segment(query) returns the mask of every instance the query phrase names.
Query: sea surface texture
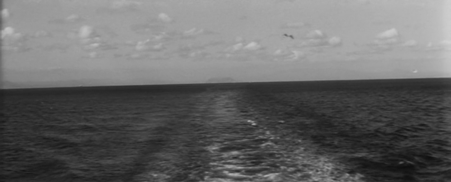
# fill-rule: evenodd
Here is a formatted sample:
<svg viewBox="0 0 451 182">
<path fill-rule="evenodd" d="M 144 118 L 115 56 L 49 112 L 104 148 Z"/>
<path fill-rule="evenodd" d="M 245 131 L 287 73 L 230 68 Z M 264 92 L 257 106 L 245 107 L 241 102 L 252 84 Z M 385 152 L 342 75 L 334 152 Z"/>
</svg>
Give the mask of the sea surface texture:
<svg viewBox="0 0 451 182">
<path fill-rule="evenodd" d="M 116 182 L 234 182 L 346 181 L 386 182 L 451 182 L 451 79 L 417 79 L 413 80 L 260 83 L 116 87 L 3 90 L 4 107 L 1 111 L 1 179 L 11 182 L 57 182 L 62 181 L 85 182 L 95 181 Z"/>
</svg>

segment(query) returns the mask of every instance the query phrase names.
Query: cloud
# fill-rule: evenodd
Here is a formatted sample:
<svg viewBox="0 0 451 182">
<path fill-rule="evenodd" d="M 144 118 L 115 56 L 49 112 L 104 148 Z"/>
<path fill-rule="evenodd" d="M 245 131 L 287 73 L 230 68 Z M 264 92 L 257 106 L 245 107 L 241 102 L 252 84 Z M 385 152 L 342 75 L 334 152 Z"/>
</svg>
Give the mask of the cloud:
<svg viewBox="0 0 451 182">
<path fill-rule="evenodd" d="M 301 28 L 310 27 L 310 24 L 302 22 L 290 22 L 292 23 L 287 23 L 281 26 L 281 28 L 286 29 L 297 29 Z"/>
<path fill-rule="evenodd" d="M 86 25 L 84 25 L 80 27 L 77 33 L 78 38 L 80 39 L 83 44 L 87 44 L 98 43 L 102 41 L 101 37 L 100 36 L 92 26 Z"/>
<path fill-rule="evenodd" d="M 117 0 L 111 2 L 109 7 L 104 7 L 97 9 L 97 13 L 103 14 L 104 13 L 108 14 L 121 13 L 130 12 L 134 12 L 138 11 L 142 3 L 137 1 L 127 0 Z"/>
<path fill-rule="evenodd" d="M 259 60 L 264 60 L 268 59 L 268 53 L 265 52 L 265 47 L 256 41 L 252 41 L 247 43 L 243 42 L 239 42 L 232 45 L 228 47 L 222 51 L 217 52 L 216 56 L 214 57 L 217 59 L 222 59 L 238 61 Z M 237 41 L 244 41 L 244 39 L 238 37 Z"/>
<path fill-rule="evenodd" d="M 235 38 L 235 42 L 243 42 L 246 40 L 242 37 L 239 36 Z"/>
<path fill-rule="evenodd" d="M 311 32 L 307 33 L 306 38 L 309 39 L 322 39 L 327 38 L 327 35 L 320 30 L 312 30 L 314 31 L 309 31 Z"/>
<path fill-rule="evenodd" d="M 36 31 L 33 35 L 34 38 L 40 38 L 47 37 L 51 37 L 54 35 L 50 32 L 41 30 L 42 31 Z"/>
<path fill-rule="evenodd" d="M 297 61 L 302 60 L 306 58 L 306 54 L 303 51 L 293 50 L 278 49 L 272 53 L 272 60 L 275 61 Z"/>
<path fill-rule="evenodd" d="M 340 37 L 334 36 L 335 37 L 331 37 L 328 41 L 328 43 L 329 45 L 334 47 L 342 45 L 342 39 Z"/>
<path fill-rule="evenodd" d="M 220 40 L 216 41 L 212 40 L 213 41 L 210 41 L 203 45 L 206 47 L 210 47 L 224 45 L 225 43 L 225 41 Z"/>
<path fill-rule="evenodd" d="M 309 39 L 305 41 L 302 42 L 300 46 L 303 47 L 314 47 L 327 46 L 328 44 L 328 39 L 326 38 L 322 39 Z"/>
<path fill-rule="evenodd" d="M 128 54 L 126 55 L 128 59 L 137 60 L 142 60 L 147 59 L 151 56 L 149 54 L 145 53 L 131 53 L 133 54 Z"/>
<path fill-rule="evenodd" d="M 192 28 L 192 29 L 184 31 L 182 34 L 182 37 L 187 38 L 193 38 L 200 35 L 212 34 L 214 32 L 203 30 L 205 29 Z"/>
<path fill-rule="evenodd" d="M 418 45 L 417 41 L 413 40 L 407 40 L 409 41 L 405 41 L 405 42 L 401 44 L 401 46 L 406 47 L 414 47 Z"/>
<path fill-rule="evenodd" d="M 103 50 L 112 50 L 117 49 L 117 45 L 115 44 L 102 39 L 101 35 L 99 33 L 94 27 L 87 25 L 82 25 L 76 32 L 72 32 L 68 34 L 69 38 L 76 39 L 80 41 L 81 50 L 82 49 L 86 51 Z"/>
<path fill-rule="evenodd" d="M 72 24 L 79 23 L 85 21 L 85 18 L 83 18 L 80 16 L 76 14 L 73 14 L 63 19 L 58 19 L 50 20 L 49 23 L 54 24 Z"/>
<path fill-rule="evenodd" d="M 305 36 L 304 41 L 299 45 L 302 47 L 337 47 L 342 45 L 342 40 L 340 37 L 336 36 L 331 37 L 329 38 L 327 34 L 320 30 L 315 30 L 308 32 Z"/>
<path fill-rule="evenodd" d="M 151 35 L 153 36 L 152 39 L 154 41 L 161 41 L 159 42 L 169 41 L 173 39 L 174 39 L 174 34 L 170 33 L 162 32 L 160 32 L 156 34 Z"/>
<path fill-rule="evenodd" d="M 260 44 L 254 41 L 253 41 L 246 44 L 242 42 L 239 42 L 233 45 L 226 48 L 225 51 L 225 52 L 229 52 L 246 51 L 255 51 L 263 49 L 263 46 Z M 245 40 L 240 37 L 239 37 L 235 40 L 238 41 L 243 41 Z"/>
<path fill-rule="evenodd" d="M 440 46 L 445 47 L 451 47 L 451 40 L 442 40 L 439 44 Z"/>
<path fill-rule="evenodd" d="M 426 46 L 424 50 L 427 51 L 451 51 L 451 40 L 443 40 L 436 44 L 431 43 L 433 42 L 429 42 Z"/>
<path fill-rule="evenodd" d="M 2 45 L 3 44 L 5 44 L 9 42 L 13 42 L 20 41 L 25 39 L 27 38 L 20 33 L 17 33 L 14 28 L 10 27 L 5 27 L 1 32 Z"/>
<path fill-rule="evenodd" d="M 10 14 L 8 9 L 2 9 L 1 13 L 2 19 L 6 19 L 10 17 Z"/>
<path fill-rule="evenodd" d="M 55 51 L 66 52 L 71 46 L 71 45 L 66 43 L 62 43 L 58 42 L 60 43 L 55 43 L 47 45 L 40 46 L 41 50 L 48 51 Z"/>
<path fill-rule="evenodd" d="M 84 39 L 90 38 L 93 35 L 94 31 L 93 27 L 86 25 L 84 25 L 80 27 L 79 32 L 78 34 L 79 38 Z"/>
<path fill-rule="evenodd" d="M 289 2 L 292 3 L 296 1 L 297 0 L 276 0 L 275 3 Z"/>
<path fill-rule="evenodd" d="M 28 36 L 25 36 L 20 33 L 17 33 L 14 28 L 10 27 L 6 27 L 1 31 L 2 49 L 2 50 L 21 51 L 27 51 L 32 49 L 26 44 L 28 40 Z"/>
<path fill-rule="evenodd" d="M 229 47 L 224 50 L 227 52 L 235 52 L 241 50 L 242 50 L 242 49 L 244 46 L 244 44 L 240 42 L 241 43 L 238 43 Z"/>
<path fill-rule="evenodd" d="M 93 51 L 94 52 L 89 52 L 87 56 L 87 58 L 95 59 L 96 58 L 100 58 L 100 56 L 97 52 Z"/>
<path fill-rule="evenodd" d="M 187 45 L 181 45 L 172 53 L 184 58 L 186 58 L 191 57 L 196 54 L 198 54 L 202 52 L 204 52 L 205 46 L 203 45 L 197 45 L 189 44 Z"/>
<path fill-rule="evenodd" d="M 119 34 L 109 26 L 107 25 L 101 25 L 97 27 L 96 28 L 96 29 L 102 31 L 100 32 L 104 33 L 105 36 L 109 38 L 115 38 L 119 36 Z"/>
<path fill-rule="evenodd" d="M 193 59 L 193 61 L 199 61 L 204 60 L 211 57 L 209 53 L 207 51 L 203 50 L 195 50 L 197 51 L 189 52 L 181 52 L 177 55 L 179 55 L 179 57 L 188 59 Z"/>
<path fill-rule="evenodd" d="M 142 4 L 139 2 L 127 0 L 119 0 L 112 2 L 111 7 L 111 8 L 116 9 L 136 9 Z"/>
<path fill-rule="evenodd" d="M 367 46 L 374 50 L 370 51 L 370 53 L 382 53 L 388 51 L 390 51 L 397 47 L 404 46 L 411 47 L 414 45 L 408 45 L 416 43 L 412 41 L 410 42 L 402 42 L 398 31 L 395 27 L 390 29 L 386 30 L 379 33 L 375 36 L 375 38 L 371 44 L 370 42 Z"/>
<path fill-rule="evenodd" d="M 174 20 L 166 14 L 164 13 L 160 13 L 158 16 L 158 20 L 165 23 L 172 23 Z"/>
<path fill-rule="evenodd" d="M 8 37 L 16 37 L 20 36 L 19 34 L 15 33 L 15 32 L 14 28 L 10 27 L 5 27 L 1 32 L 1 38 L 4 39 Z"/>
<path fill-rule="evenodd" d="M 276 56 L 282 56 L 290 54 L 289 53 L 289 52 L 283 49 L 276 49 L 278 50 L 274 51 L 273 55 Z"/>
<path fill-rule="evenodd" d="M 378 34 L 377 35 L 375 40 L 374 41 L 375 44 L 380 45 L 391 45 L 399 43 L 400 39 L 399 34 L 397 30 L 398 29 L 393 28 L 382 32 Z"/>
<path fill-rule="evenodd" d="M 158 32 L 163 31 L 165 30 L 166 26 L 162 24 L 156 24 L 144 23 L 141 23 L 137 24 L 132 24 L 130 27 L 130 29 L 134 32 L 138 34 L 143 34 L 147 35 L 150 33 Z"/>
<path fill-rule="evenodd" d="M 295 51 L 297 50 L 291 52 L 294 53 L 289 57 L 291 61 L 292 59 L 293 61 L 296 60 L 304 59 L 306 56 L 306 54 L 305 53 L 301 51 Z"/>
<path fill-rule="evenodd" d="M 167 48 L 161 43 L 153 44 L 148 38 L 147 40 L 141 41 L 139 41 L 136 43 L 135 50 L 140 51 L 161 51 Z"/>
<path fill-rule="evenodd" d="M 197 45 L 189 44 L 187 45 L 180 45 L 177 50 L 177 51 L 182 52 L 188 52 L 202 50 L 206 47 L 203 45 Z"/>
<path fill-rule="evenodd" d="M 165 31 L 164 30 L 166 29 L 166 25 L 170 23 L 174 22 L 174 20 L 164 13 L 160 13 L 156 18 L 152 18 L 148 19 L 145 23 L 132 24 L 130 27 L 131 30 L 138 34 L 146 34 Z M 187 32 L 187 34 L 194 33 L 199 33 L 200 30 L 202 34 L 203 29 L 196 29 L 194 28 L 193 32 Z"/>
<path fill-rule="evenodd" d="M 259 50 L 263 48 L 259 43 L 255 42 L 251 42 L 249 43 L 241 49 L 244 49 L 242 50 L 254 51 Z"/>
<path fill-rule="evenodd" d="M 99 42 L 86 43 L 83 47 L 84 50 L 113 50 L 118 49 L 116 45 L 110 44 L 106 42 L 99 41 Z"/>
</svg>

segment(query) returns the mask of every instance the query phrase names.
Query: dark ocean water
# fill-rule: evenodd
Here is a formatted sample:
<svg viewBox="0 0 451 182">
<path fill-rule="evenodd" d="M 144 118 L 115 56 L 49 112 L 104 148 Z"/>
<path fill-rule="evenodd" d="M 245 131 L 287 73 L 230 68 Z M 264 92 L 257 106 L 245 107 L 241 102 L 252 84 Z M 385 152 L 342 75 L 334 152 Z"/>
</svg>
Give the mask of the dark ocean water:
<svg viewBox="0 0 451 182">
<path fill-rule="evenodd" d="M 451 181 L 451 79 L 420 79 L 413 80 L 262 83 L 117 87 L 11 90 L 3 91 L 5 108 L 1 110 L 2 132 L 1 145 L 2 168 L 0 177 L 6 181 L 114 181 L 119 182 L 140 181 L 196 181 L 215 182 L 238 181 L 403 181 Z"/>
</svg>

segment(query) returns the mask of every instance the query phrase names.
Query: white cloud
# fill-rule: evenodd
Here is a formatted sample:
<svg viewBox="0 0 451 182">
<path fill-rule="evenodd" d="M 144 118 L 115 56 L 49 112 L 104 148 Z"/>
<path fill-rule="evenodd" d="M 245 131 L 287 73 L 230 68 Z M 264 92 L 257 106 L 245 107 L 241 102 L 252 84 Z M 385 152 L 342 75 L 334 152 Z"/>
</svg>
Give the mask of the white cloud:
<svg viewBox="0 0 451 182">
<path fill-rule="evenodd" d="M 88 57 L 92 59 L 97 58 L 99 58 L 100 57 L 98 53 L 96 52 L 90 52 L 88 55 Z"/>
<path fill-rule="evenodd" d="M 235 38 L 235 42 L 242 42 L 246 40 L 242 37 L 239 36 Z"/>
<path fill-rule="evenodd" d="M 418 45 L 417 41 L 413 40 L 407 40 L 409 41 L 405 41 L 405 42 L 401 44 L 401 46 L 408 47 L 413 47 Z"/>
<path fill-rule="evenodd" d="M 237 43 L 225 49 L 226 52 L 230 52 L 245 51 L 254 51 L 259 50 L 263 48 L 263 46 L 258 43 L 253 41 L 253 42 L 248 43 L 246 44 L 242 42 Z"/>
<path fill-rule="evenodd" d="M 328 43 L 329 45 L 334 47 L 342 45 L 342 39 L 340 37 L 334 36 L 335 37 L 331 37 L 328 41 Z"/>
<path fill-rule="evenodd" d="M 342 40 L 340 37 L 336 36 L 331 37 L 329 38 L 327 34 L 320 30 L 315 30 L 308 32 L 305 37 L 305 40 L 299 45 L 302 47 L 334 47 L 341 46 L 342 44 Z"/>
<path fill-rule="evenodd" d="M 207 31 L 203 29 L 193 28 L 189 30 L 187 30 L 182 33 L 183 37 L 187 38 L 194 37 L 200 35 L 213 33 L 211 31 Z"/>
<path fill-rule="evenodd" d="M 372 42 L 375 44 L 381 46 L 385 46 L 397 44 L 399 43 L 399 39 L 395 38 L 390 38 L 392 39 L 377 39 Z"/>
<path fill-rule="evenodd" d="M 128 0 L 119 0 L 112 2 L 111 7 L 111 8 L 116 9 L 136 9 L 142 4 L 139 2 Z"/>
<path fill-rule="evenodd" d="M 70 44 L 66 43 L 54 43 L 52 44 L 40 46 L 41 50 L 48 51 L 57 51 L 64 52 L 68 50 L 71 46 Z"/>
<path fill-rule="evenodd" d="M 136 53 L 132 53 L 134 54 L 129 54 L 126 56 L 130 59 L 135 60 L 139 60 L 148 59 L 150 55 L 148 54 Z"/>
<path fill-rule="evenodd" d="M 14 28 L 10 27 L 5 27 L 1 32 L 1 38 L 3 39 L 7 37 L 9 37 L 20 36 L 17 33 L 16 34 Z"/>
<path fill-rule="evenodd" d="M 185 36 L 195 36 L 203 33 L 204 31 L 204 29 L 201 29 L 193 28 L 191 29 L 183 32 L 184 37 Z"/>
<path fill-rule="evenodd" d="M 292 60 L 298 60 L 302 59 L 306 57 L 306 54 L 304 52 L 300 51 L 292 51 L 293 54 L 291 54 L 293 55 L 289 57 L 291 61 Z"/>
<path fill-rule="evenodd" d="M 164 43 L 152 44 L 152 42 L 148 39 L 144 41 L 139 41 L 136 43 L 135 50 L 140 51 L 160 51 L 165 49 L 165 46 L 162 44 Z"/>
<path fill-rule="evenodd" d="M 85 18 L 82 17 L 76 14 L 71 14 L 73 15 L 70 15 L 63 20 L 65 24 L 66 23 L 79 23 L 85 21 Z"/>
<path fill-rule="evenodd" d="M 181 54 L 180 56 L 184 58 L 189 58 L 196 59 L 193 61 L 200 61 L 205 59 L 209 57 L 210 55 L 209 53 L 203 50 L 199 50 L 197 51 L 191 52 L 188 54 Z"/>
<path fill-rule="evenodd" d="M 396 30 L 398 29 L 393 28 L 388 30 L 387 30 L 378 34 L 377 37 L 377 39 L 386 39 L 397 38 L 399 35 L 398 31 Z"/>
<path fill-rule="evenodd" d="M 445 47 L 451 47 L 451 40 L 443 40 L 439 42 L 439 45 Z"/>
<path fill-rule="evenodd" d="M 255 42 L 252 42 L 248 43 L 245 47 L 244 45 L 243 50 L 255 51 L 256 50 L 262 49 L 262 47 L 259 43 Z"/>
<path fill-rule="evenodd" d="M 227 48 L 226 51 L 229 52 L 233 52 L 241 50 L 244 46 L 244 44 L 240 42 L 241 43 L 238 43 L 232 46 Z"/>
<path fill-rule="evenodd" d="M 92 50 L 97 48 L 100 47 L 101 44 L 99 43 L 90 43 L 92 44 L 87 44 L 85 47 L 85 49 Z"/>
<path fill-rule="evenodd" d="M 162 31 L 166 28 L 165 25 L 161 24 L 157 24 L 143 23 L 137 23 L 139 24 L 134 24 L 130 25 L 130 29 L 134 32 L 138 34 L 143 34 L 148 35 L 150 33 L 155 32 Z"/>
<path fill-rule="evenodd" d="M 404 43 L 405 45 L 402 44 L 398 30 L 396 28 L 392 28 L 387 30 L 386 30 L 376 35 L 375 38 L 372 43 L 368 44 L 369 47 L 373 49 L 372 53 L 373 52 L 381 53 L 392 50 L 397 46 L 408 46 L 408 44 L 412 44 L 415 42 L 410 42 Z"/>
<path fill-rule="evenodd" d="M 158 19 L 163 22 L 168 23 L 170 23 L 174 21 L 173 19 L 166 14 L 165 13 L 161 13 L 158 15 Z"/>
<path fill-rule="evenodd" d="M 377 35 L 375 40 L 374 41 L 375 44 L 380 45 L 391 45 L 399 43 L 400 40 L 398 30 L 394 28 L 387 30 L 382 32 L 378 34 Z"/>
<path fill-rule="evenodd" d="M 146 44 L 150 41 L 148 40 L 144 40 L 146 41 L 138 41 L 136 44 L 135 48 L 137 51 L 141 51 L 146 50 L 148 49 L 148 45 Z"/>
<path fill-rule="evenodd" d="M 428 43 L 425 48 L 426 51 L 447 51 L 451 50 L 451 40 L 441 40 L 443 41 L 438 42 L 440 43 L 434 44 L 431 42 Z"/>
<path fill-rule="evenodd" d="M 89 51 L 98 50 L 112 50 L 117 49 L 117 47 L 111 44 L 105 43 L 107 42 L 97 41 L 92 41 L 90 42 L 86 42 L 82 45 L 83 50 Z"/>
<path fill-rule="evenodd" d="M 306 54 L 304 52 L 296 50 L 290 50 L 278 49 L 272 54 L 274 62 L 275 61 L 296 61 L 301 60 L 305 58 L 306 58 Z"/>
<path fill-rule="evenodd" d="M 117 13 L 134 12 L 138 11 L 140 6 L 142 5 L 142 3 L 137 1 L 129 0 L 117 0 L 115 1 L 110 1 L 111 3 L 109 7 L 104 7 L 97 9 L 97 13 L 103 13 L 112 14 Z"/>
<path fill-rule="evenodd" d="M 156 35 L 153 35 L 153 39 L 156 41 L 159 41 L 170 40 L 170 36 L 165 32 L 162 32 Z"/>
<path fill-rule="evenodd" d="M 297 29 L 311 26 L 307 23 L 301 22 L 290 22 L 292 23 L 287 23 L 281 26 L 281 28 L 292 29 Z"/>
<path fill-rule="evenodd" d="M 163 43 L 160 43 L 152 46 L 152 50 L 156 51 L 160 51 L 165 49 L 165 47 Z"/>
<path fill-rule="evenodd" d="M 328 45 L 328 40 L 326 39 L 309 39 L 301 43 L 301 47 L 315 47 L 324 46 Z"/>
<path fill-rule="evenodd" d="M 327 38 L 327 35 L 321 31 L 319 30 L 315 30 L 310 32 L 306 35 L 306 38 L 311 39 L 322 39 Z"/>
<path fill-rule="evenodd" d="M 80 27 L 79 32 L 78 34 L 79 38 L 86 39 L 91 37 L 91 36 L 94 32 L 94 31 L 93 27 L 86 25 L 84 25 Z"/>
<path fill-rule="evenodd" d="M 8 9 L 2 9 L 1 15 L 3 20 L 4 19 L 9 18 L 10 14 Z"/>
<path fill-rule="evenodd" d="M 290 53 L 285 50 L 281 49 L 276 49 L 278 50 L 274 51 L 273 55 L 276 56 L 286 55 Z"/>
<path fill-rule="evenodd" d="M 80 16 L 76 14 L 73 14 L 63 19 L 59 18 L 61 19 L 56 19 L 49 21 L 49 23 L 54 24 L 64 24 L 79 23 L 85 21 L 85 19 Z"/>
<path fill-rule="evenodd" d="M 14 28 L 10 27 L 5 27 L 1 32 L 2 45 L 2 49 L 4 50 L 21 51 L 26 51 L 31 49 L 27 46 L 27 44 L 28 36 L 25 36 L 20 33 L 17 33 Z"/>
<path fill-rule="evenodd" d="M 52 37 L 52 33 L 51 33 L 47 31 L 42 31 L 42 30 L 40 31 L 36 31 L 33 35 L 33 37 L 37 38 L 48 37 Z"/>
</svg>

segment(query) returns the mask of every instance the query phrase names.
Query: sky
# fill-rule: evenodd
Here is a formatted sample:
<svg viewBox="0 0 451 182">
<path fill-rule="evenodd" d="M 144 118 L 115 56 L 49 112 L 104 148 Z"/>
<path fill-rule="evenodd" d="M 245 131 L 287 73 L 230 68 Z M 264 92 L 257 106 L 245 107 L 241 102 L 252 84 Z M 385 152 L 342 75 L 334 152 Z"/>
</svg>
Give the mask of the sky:
<svg viewBox="0 0 451 182">
<path fill-rule="evenodd" d="M 211 80 L 234 80 L 238 82 L 331 80 L 451 77 L 451 0 L 183 0 L 2 0 L 2 43 L 1 66 L 2 88 L 121 85 L 205 83 Z"/>
</svg>

